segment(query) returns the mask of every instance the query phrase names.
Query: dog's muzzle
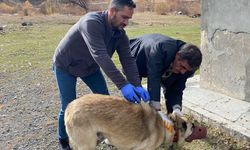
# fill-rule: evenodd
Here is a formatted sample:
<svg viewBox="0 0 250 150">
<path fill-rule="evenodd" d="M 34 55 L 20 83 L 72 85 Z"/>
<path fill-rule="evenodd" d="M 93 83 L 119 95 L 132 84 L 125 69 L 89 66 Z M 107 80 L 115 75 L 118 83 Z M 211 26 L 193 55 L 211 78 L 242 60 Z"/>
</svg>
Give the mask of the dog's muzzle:
<svg viewBox="0 0 250 150">
<path fill-rule="evenodd" d="M 184 140 L 187 142 L 192 142 L 193 140 L 202 139 L 206 138 L 207 134 L 207 128 L 206 127 L 198 126 L 194 126 L 193 130 L 191 135 Z"/>
</svg>

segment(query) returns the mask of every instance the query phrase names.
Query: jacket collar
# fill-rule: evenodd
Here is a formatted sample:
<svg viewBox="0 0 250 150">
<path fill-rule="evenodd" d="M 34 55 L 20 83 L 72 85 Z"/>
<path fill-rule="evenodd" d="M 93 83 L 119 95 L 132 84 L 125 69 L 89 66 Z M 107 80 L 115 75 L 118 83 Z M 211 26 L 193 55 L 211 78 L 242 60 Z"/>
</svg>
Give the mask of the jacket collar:
<svg viewBox="0 0 250 150">
<path fill-rule="evenodd" d="M 102 12 L 102 16 L 105 22 L 106 28 L 106 32 L 110 35 L 111 35 L 112 38 L 118 38 L 122 36 L 124 33 L 125 35 L 125 30 L 123 29 L 120 30 L 120 29 L 113 28 L 109 23 L 108 20 L 108 10 Z"/>
</svg>

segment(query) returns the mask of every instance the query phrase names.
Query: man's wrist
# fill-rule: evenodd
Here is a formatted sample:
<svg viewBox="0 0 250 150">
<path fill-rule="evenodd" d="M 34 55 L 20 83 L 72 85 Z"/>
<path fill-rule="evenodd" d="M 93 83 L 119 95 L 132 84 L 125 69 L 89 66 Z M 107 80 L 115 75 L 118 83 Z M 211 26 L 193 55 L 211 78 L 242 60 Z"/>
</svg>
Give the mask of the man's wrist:
<svg viewBox="0 0 250 150">
<path fill-rule="evenodd" d="M 160 111 L 161 110 L 161 106 L 159 101 L 155 101 L 151 100 L 150 102 L 150 106 L 154 108 L 156 111 Z"/>
<path fill-rule="evenodd" d="M 173 106 L 173 114 L 178 116 L 181 117 L 183 116 L 183 112 L 181 110 L 181 106 L 177 104 Z"/>
<path fill-rule="evenodd" d="M 174 111 L 176 109 L 177 109 L 181 110 L 181 106 L 178 104 L 177 104 L 172 107 Z"/>
</svg>

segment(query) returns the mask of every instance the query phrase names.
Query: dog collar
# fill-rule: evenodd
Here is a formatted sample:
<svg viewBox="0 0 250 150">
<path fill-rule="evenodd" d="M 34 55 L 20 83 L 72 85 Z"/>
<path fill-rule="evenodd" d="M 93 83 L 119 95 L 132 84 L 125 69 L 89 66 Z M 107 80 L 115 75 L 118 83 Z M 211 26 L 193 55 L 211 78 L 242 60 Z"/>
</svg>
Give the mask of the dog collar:
<svg viewBox="0 0 250 150">
<path fill-rule="evenodd" d="M 175 134 L 174 137 L 173 142 L 177 143 L 179 139 L 179 131 L 176 125 L 174 125 Z"/>
<path fill-rule="evenodd" d="M 173 121 L 168 118 L 165 114 L 160 111 L 157 111 L 161 117 L 163 121 L 164 126 L 167 131 L 171 133 L 175 132 L 174 135 L 173 142 L 177 143 L 179 139 L 179 132 L 176 125 L 174 125 Z"/>
<path fill-rule="evenodd" d="M 161 117 L 162 118 L 165 129 L 169 132 L 172 133 L 174 132 L 174 127 L 173 123 L 165 114 L 160 111 L 158 111 L 158 112 Z"/>
</svg>

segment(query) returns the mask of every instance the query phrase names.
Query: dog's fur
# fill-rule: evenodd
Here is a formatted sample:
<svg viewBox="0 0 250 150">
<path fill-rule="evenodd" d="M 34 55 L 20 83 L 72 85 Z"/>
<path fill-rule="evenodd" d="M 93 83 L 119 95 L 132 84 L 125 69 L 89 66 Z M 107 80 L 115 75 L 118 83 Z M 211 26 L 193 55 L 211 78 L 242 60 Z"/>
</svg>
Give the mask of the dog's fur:
<svg viewBox="0 0 250 150">
<path fill-rule="evenodd" d="M 71 146 L 77 150 L 95 150 L 97 143 L 97 134 L 101 132 L 106 139 L 113 145 L 122 150 L 153 150 L 160 146 L 164 142 L 164 138 L 168 144 L 172 144 L 176 131 L 167 130 L 160 115 L 146 103 L 136 104 L 132 104 L 121 98 L 114 96 L 108 96 L 96 94 L 89 94 L 75 100 L 69 104 L 65 112 L 65 124 Z M 179 118 L 175 121 L 177 130 L 179 131 L 178 137 L 181 142 L 191 134 L 192 130 L 192 124 L 180 118 L 176 117 L 174 118 Z"/>
</svg>

